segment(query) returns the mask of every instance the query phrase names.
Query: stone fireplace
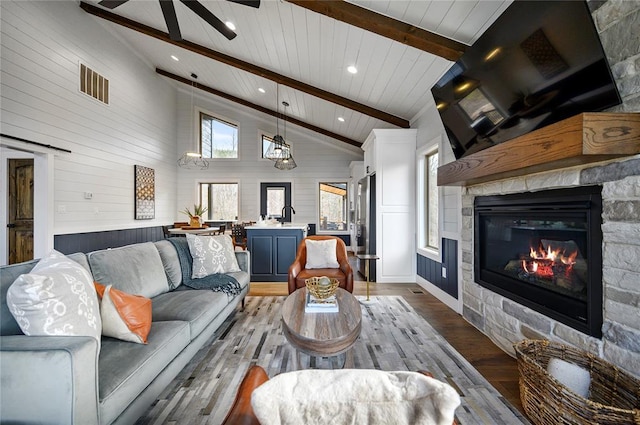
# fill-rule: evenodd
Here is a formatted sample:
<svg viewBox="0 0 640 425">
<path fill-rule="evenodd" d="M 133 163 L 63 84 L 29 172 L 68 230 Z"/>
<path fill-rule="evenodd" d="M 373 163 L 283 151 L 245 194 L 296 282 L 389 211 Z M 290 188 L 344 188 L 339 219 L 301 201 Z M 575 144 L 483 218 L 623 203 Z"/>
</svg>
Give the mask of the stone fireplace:
<svg viewBox="0 0 640 425">
<path fill-rule="evenodd" d="M 469 185 L 464 188 L 461 196 L 460 249 L 462 308 L 464 317 L 506 351 L 514 355 L 512 344 L 524 338 L 545 338 L 565 343 L 587 350 L 640 377 L 640 155 L 629 157 L 595 165 L 578 165 L 567 162 L 561 163 L 555 169 Z M 586 333 L 477 283 L 474 274 L 474 205 L 476 198 L 497 195 L 530 193 L 583 186 L 598 186 L 601 190 L 602 200 L 601 229 L 602 315 L 601 338 Z M 637 42 L 640 31 L 640 4 L 634 1 L 588 1 L 624 104 L 609 112 L 639 112 L 640 108 L 640 46 Z"/>
<path fill-rule="evenodd" d="M 640 255 L 640 160 L 637 156 L 630 159 L 596 166 L 583 166 L 535 174 L 470 186 L 463 190 L 461 242 L 462 256 L 463 316 L 506 351 L 513 354 L 512 344 L 525 338 L 544 338 L 576 346 L 596 354 L 636 375 L 640 369 Z M 602 241 L 601 245 L 602 265 L 602 299 L 601 310 L 602 318 L 601 335 L 591 335 L 583 329 L 577 329 L 559 320 L 478 283 L 475 277 L 474 244 L 476 230 L 474 224 L 474 206 L 476 198 L 499 195 L 525 193 L 552 189 L 581 187 L 596 186 L 602 190 Z"/>
<path fill-rule="evenodd" d="M 602 209 L 601 186 L 585 186 L 576 188 L 541 191 L 519 194 L 476 197 L 474 203 L 474 281 L 484 287 L 588 335 L 600 337 L 602 322 L 602 243 L 601 217 Z"/>
</svg>

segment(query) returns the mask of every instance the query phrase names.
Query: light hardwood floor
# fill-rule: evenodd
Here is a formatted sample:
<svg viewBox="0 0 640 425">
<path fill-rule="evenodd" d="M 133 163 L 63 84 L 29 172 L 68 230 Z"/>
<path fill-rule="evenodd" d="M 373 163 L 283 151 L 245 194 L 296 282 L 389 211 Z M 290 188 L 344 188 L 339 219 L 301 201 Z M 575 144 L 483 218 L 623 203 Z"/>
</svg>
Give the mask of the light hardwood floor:
<svg viewBox="0 0 640 425">
<path fill-rule="evenodd" d="M 460 316 L 437 299 L 425 291 L 418 285 L 414 283 L 398 283 L 390 284 L 370 283 L 370 295 L 400 295 L 442 335 L 464 357 L 511 403 L 523 413 L 523 409 L 519 396 L 517 361 L 505 353 L 495 345 L 485 336 Z M 254 296 L 275 296 L 288 295 L 287 282 L 252 282 L 249 295 Z M 354 295 L 366 295 L 366 282 L 359 280 L 355 281 Z M 362 278 L 356 273 L 358 279 Z"/>
</svg>

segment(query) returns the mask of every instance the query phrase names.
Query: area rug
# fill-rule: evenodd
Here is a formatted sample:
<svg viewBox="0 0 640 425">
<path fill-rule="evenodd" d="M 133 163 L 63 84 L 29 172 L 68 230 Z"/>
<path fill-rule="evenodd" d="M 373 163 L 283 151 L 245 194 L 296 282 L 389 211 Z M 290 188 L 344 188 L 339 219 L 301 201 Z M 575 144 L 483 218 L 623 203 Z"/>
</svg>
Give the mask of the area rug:
<svg viewBox="0 0 640 425">
<path fill-rule="evenodd" d="M 262 366 L 270 376 L 295 369 L 295 351 L 286 340 L 282 332 L 280 309 L 285 297 L 247 297 L 244 310 L 239 310 L 227 320 L 221 328 L 159 397 L 136 424 L 221 424 L 234 399 L 237 388 L 247 369 L 254 364 Z M 355 368 L 361 369 L 400 370 L 428 370 L 438 379 L 449 383 L 460 393 L 462 402 L 456 411 L 456 418 L 461 425 L 529 424 L 527 420 L 476 370 L 400 296 L 372 296 L 374 302 L 362 306 L 362 333 L 353 348 Z M 302 367 L 325 368 L 340 368 L 345 356 L 318 358 L 301 355 Z"/>
</svg>

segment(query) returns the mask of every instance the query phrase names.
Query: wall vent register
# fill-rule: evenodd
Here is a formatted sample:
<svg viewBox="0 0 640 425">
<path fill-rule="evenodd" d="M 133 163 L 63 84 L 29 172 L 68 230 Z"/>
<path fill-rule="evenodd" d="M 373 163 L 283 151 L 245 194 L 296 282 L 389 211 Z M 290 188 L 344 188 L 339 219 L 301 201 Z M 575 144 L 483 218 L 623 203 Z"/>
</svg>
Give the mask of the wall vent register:
<svg viewBox="0 0 640 425">
<path fill-rule="evenodd" d="M 109 105 L 109 80 L 83 64 L 80 64 L 80 91 L 105 104 Z"/>
</svg>

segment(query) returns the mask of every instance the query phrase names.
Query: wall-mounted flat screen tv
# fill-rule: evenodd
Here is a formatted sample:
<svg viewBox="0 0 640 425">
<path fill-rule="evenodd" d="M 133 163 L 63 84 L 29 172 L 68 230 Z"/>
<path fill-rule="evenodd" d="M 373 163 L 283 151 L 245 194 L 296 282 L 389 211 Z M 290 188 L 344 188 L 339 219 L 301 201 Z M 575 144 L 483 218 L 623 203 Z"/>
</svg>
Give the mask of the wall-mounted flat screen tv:
<svg viewBox="0 0 640 425">
<path fill-rule="evenodd" d="M 619 104 L 621 100 L 588 7 L 584 1 L 520 1 L 516 0 L 444 75 L 431 90 L 455 155 L 457 159 L 583 112 L 597 112 Z"/>
</svg>

